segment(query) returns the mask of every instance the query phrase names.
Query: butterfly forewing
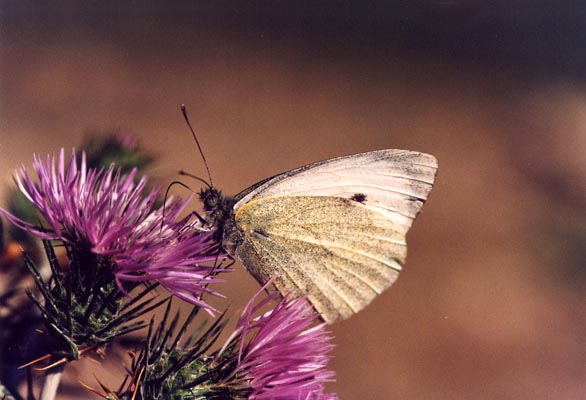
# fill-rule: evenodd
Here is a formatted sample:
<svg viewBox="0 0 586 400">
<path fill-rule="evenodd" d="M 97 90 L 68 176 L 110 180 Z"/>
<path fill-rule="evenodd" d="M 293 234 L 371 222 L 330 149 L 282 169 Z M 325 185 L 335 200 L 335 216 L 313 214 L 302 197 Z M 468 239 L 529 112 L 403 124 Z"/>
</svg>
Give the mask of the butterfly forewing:
<svg viewBox="0 0 586 400">
<path fill-rule="evenodd" d="M 371 152 L 336 158 L 301 167 L 266 180 L 246 190 L 237 196 L 236 210 L 252 200 L 277 196 L 306 195 L 351 198 L 357 194 L 363 194 L 365 198 L 364 203 L 376 208 L 401 227 L 406 233 L 427 197 L 434 181 L 437 170 L 437 160 L 432 155 L 404 150 L 380 150 Z"/>
</svg>

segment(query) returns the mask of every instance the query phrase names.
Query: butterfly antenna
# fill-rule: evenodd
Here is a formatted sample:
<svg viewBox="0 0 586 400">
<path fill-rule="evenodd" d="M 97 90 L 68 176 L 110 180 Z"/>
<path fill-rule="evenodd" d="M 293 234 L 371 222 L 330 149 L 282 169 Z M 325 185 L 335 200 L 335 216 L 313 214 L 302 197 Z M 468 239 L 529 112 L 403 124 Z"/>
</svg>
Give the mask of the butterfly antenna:
<svg viewBox="0 0 586 400">
<path fill-rule="evenodd" d="M 188 126 L 197 145 L 199 151 L 202 157 L 209 179 L 209 187 L 213 189 L 213 185 L 212 178 L 208 164 L 197 137 L 191 124 L 188 117 L 185 104 L 181 104 L 181 110 L 184 118 Z"/>
<path fill-rule="evenodd" d="M 182 170 L 180 170 L 179 169 L 178 174 L 182 176 L 186 176 L 196 180 L 205 184 L 208 188 L 213 189 L 213 186 L 209 183 L 203 179 L 186 171 Z"/>
</svg>

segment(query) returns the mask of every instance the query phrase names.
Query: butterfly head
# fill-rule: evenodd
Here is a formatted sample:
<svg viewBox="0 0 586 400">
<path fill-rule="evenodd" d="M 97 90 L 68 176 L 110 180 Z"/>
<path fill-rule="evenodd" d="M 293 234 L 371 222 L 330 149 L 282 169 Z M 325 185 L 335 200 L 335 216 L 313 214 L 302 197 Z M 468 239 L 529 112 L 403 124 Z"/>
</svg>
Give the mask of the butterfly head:
<svg viewBox="0 0 586 400">
<path fill-rule="evenodd" d="M 220 191 L 212 187 L 208 187 L 199 191 L 199 197 L 203 205 L 204 210 L 206 214 L 206 218 L 208 227 L 213 227 L 217 228 L 217 239 L 220 241 L 233 230 L 233 207 L 235 203 L 234 198 L 225 195 Z"/>
</svg>

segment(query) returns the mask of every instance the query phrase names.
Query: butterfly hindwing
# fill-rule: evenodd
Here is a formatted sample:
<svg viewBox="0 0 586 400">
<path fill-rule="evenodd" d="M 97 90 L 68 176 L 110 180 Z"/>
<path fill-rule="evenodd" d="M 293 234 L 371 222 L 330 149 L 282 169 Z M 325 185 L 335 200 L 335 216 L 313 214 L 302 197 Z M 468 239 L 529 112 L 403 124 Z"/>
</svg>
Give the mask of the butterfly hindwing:
<svg viewBox="0 0 586 400">
<path fill-rule="evenodd" d="M 238 247 L 236 253 L 248 270 L 262 284 L 277 274 L 275 285 L 281 293 L 296 297 L 305 294 L 327 323 L 349 317 L 363 308 L 395 281 L 406 256 L 405 236 L 399 227 L 379 212 L 359 202 L 342 198 L 322 196 L 279 196 L 255 200 L 238 209 L 235 216 L 236 224 L 242 232 L 242 241 Z"/>
</svg>

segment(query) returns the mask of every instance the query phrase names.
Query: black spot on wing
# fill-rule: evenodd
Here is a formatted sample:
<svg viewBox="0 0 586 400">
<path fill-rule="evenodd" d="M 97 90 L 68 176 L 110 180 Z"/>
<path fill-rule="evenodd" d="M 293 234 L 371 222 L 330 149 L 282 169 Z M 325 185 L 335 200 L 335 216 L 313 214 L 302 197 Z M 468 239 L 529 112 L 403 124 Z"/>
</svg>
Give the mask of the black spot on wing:
<svg viewBox="0 0 586 400">
<path fill-rule="evenodd" d="M 352 195 L 350 199 L 357 202 L 363 203 L 366 201 L 367 197 L 364 193 L 356 193 Z"/>
</svg>

